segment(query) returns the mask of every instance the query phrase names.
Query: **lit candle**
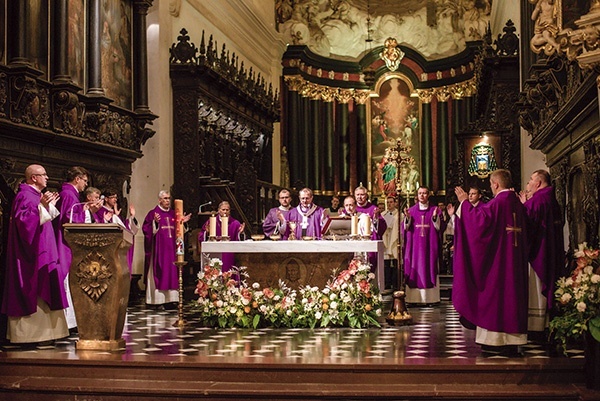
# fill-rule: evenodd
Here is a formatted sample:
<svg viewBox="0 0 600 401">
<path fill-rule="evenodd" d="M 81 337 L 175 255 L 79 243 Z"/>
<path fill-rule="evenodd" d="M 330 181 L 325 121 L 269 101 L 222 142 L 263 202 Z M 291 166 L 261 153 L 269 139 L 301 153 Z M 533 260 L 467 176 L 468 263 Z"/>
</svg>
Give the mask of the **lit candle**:
<svg viewBox="0 0 600 401">
<path fill-rule="evenodd" d="M 355 214 L 351 216 L 351 235 L 357 235 L 358 233 L 358 216 Z"/>
<path fill-rule="evenodd" d="M 175 199 L 174 202 L 175 219 L 176 239 L 176 253 L 178 262 L 184 262 L 184 238 L 183 215 L 183 201 L 179 199 Z"/>
<path fill-rule="evenodd" d="M 216 237 L 216 217 L 217 216 L 213 215 L 209 218 L 209 237 Z"/>
<path fill-rule="evenodd" d="M 224 237 L 228 237 L 228 216 L 225 216 L 221 217 L 221 236 Z"/>
</svg>

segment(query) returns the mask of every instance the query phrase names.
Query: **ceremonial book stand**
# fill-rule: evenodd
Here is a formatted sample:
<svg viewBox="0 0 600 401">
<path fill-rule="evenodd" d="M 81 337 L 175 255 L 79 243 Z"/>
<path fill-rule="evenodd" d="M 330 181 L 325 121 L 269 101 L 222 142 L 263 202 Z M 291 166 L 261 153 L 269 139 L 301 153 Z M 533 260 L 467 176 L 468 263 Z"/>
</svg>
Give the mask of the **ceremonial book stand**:
<svg viewBox="0 0 600 401">
<path fill-rule="evenodd" d="M 130 274 L 127 262 L 127 253 L 133 242 L 133 234 L 117 224 L 64 224 L 64 234 L 73 254 L 69 277 L 69 286 L 78 327 L 79 339 L 76 345 L 77 350 L 96 350 L 113 351 L 125 348 L 125 341 L 122 337 L 126 315 L 130 288 Z"/>
</svg>

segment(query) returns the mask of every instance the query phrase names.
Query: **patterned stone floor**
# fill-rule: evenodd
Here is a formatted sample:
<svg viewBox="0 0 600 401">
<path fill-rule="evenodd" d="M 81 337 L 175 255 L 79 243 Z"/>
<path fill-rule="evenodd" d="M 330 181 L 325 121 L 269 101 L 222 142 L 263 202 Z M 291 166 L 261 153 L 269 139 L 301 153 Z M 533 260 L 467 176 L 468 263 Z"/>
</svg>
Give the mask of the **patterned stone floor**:
<svg viewBox="0 0 600 401">
<path fill-rule="evenodd" d="M 246 363 L 254 361 L 313 363 L 427 363 L 442 359 L 481 361 L 508 358 L 501 355 L 483 353 L 474 340 L 474 331 L 464 329 L 458 320 L 458 315 L 448 301 L 443 301 L 439 306 L 423 308 L 410 308 L 414 323 L 408 326 L 388 326 L 382 318 L 382 328 L 354 329 L 349 328 L 305 329 L 217 329 L 204 327 L 191 316 L 185 316 L 188 325 L 183 330 L 173 326 L 178 320 L 177 311 L 157 311 L 142 307 L 129 307 L 124 336 L 127 346 L 119 353 L 121 357 L 147 360 L 166 357 L 211 358 L 218 358 L 226 362 L 242 361 Z M 21 347 L 17 345 L 5 344 L 0 347 L 1 352 L 17 355 L 21 353 L 43 353 L 44 357 L 51 357 L 54 352 L 58 358 L 79 358 L 75 345 L 77 339 L 75 335 L 58 341 L 51 346 Z M 531 342 L 521 349 L 524 358 L 583 358 L 583 351 L 579 349 L 570 349 L 567 357 L 551 346 Z M 86 351 L 86 359 L 94 358 L 94 352 Z M 107 352 L 98 352 L 98 359 L 106 356 Z"/>
</svg>

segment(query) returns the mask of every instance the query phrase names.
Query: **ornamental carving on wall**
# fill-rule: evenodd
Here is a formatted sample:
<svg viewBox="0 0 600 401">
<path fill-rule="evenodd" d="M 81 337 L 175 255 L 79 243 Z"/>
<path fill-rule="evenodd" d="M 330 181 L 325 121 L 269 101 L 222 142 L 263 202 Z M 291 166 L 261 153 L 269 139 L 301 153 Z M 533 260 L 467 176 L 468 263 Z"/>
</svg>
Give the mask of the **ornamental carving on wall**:
<svg viewBox="0 0 600 401">
<path fill-rule="evenodd" d="M 113 274 L 109 270 L 109 264 L 105 258 L 98 252 L 90 252 L 77 266 L 76 275 L 78 284 L 82 291 L 88 295 L 94 302 L 97 302 L 109 287 L 109 281 Z"/>
</svg>

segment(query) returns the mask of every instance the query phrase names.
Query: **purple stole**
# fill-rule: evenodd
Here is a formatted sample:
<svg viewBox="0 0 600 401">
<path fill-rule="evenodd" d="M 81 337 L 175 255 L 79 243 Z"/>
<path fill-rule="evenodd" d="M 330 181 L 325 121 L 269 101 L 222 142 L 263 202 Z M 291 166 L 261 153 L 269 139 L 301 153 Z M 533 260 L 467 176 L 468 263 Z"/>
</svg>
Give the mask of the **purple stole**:
<svg viewBox="0 0 600 401">
<path fill-rule="evenodd" d="M 303 210 L 301 205 L 291 209 L 287 215 L 286 220 L 288 223 L 284 232 L 283 237 L 284 241 L 288 239 L 291 231 L 289 222 L 297 222 L 295 233 L 296 239 L 302 239 L 302 236 L 308 236 L 317 239 L 321 239 L 322 235 L 323 214 L 324 210 L 319 206 L 312 204 L 308 210 Z M 307 225 L 303 232 L 302 222 L 305 216 Z"/>
<path fill-rule="evenodd" d="M 51 310 L 58 310 L 66 308 L 68 304 L 64 287 L 64 277 L 59 273 L 58 254 L 57 245 L 53 228 L 50 221 L 40 225 L 40 215 L 38 207 L 41 195 L 35 188 L 28 184 L 20 184 L 18 192 L 13 202 L 8 233 L 7 253 L 2 308 L 1 312 L 12 317 L 18 317 L 30 315 L 36 312 L 38 296 L 49 305 Z"/>
<path fill-rule="evenodd" d="M 144 249 L 145 253 L 144 274 L 144 282 L 150 268 L 152 268 L 156 289 L 161 290 L 169 290 L 178 289 L 178 272 L 175 263 L 176 259 L 175 246 L 175 212 L 172 208 L 167 211 L 162 210 L 159 206 L 157 206 L 148 213 L 143 224 L 142 229 L 144 236 Z M 153 231 L 155 213 L 158 213 L 161 217 L 158 223 L 158 230 L 154 235 Z"/>
<path fill-rule="evenodd" d="M 228 222 L 228 235 L 232 241 L 240 241 L 241 223 L 230 216 Z M 231 253 L 221 253 L 222 269 L 223 272 L 229 271 L 235 263 L 235 254 Z M 208 240 L 210 220 L 207 220 L 202 227 L 201 231 L 198 235 L 198 240 L 200 243 Z M 216 236 L 222 236 L 222 226 L 220 218 L 217 216 L 216 223 Z"/>
</svg>

